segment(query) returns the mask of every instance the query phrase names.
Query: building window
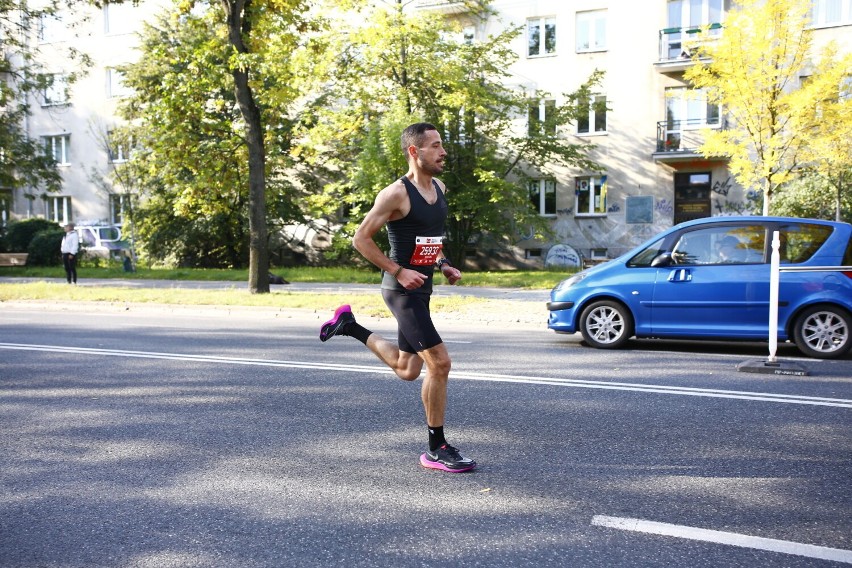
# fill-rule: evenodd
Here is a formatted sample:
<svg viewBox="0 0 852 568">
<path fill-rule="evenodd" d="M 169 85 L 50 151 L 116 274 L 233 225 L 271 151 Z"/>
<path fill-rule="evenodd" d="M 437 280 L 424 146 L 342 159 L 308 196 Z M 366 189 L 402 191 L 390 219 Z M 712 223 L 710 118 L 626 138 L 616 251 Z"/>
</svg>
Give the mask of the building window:
<svg viewBox="0 0 852 568">
<path fill-rule="evenodd" d="M 579 216 L 588 215 L 602 215 L 606 213 L 607 175 L 600 176 L 590 176 L 577 178 L 575 182 L 575 215 Z"/>
<path fill-rule="evenodd" d="M 811 21 L 813 26 L 827 26 L 852 23 L 852 0 L 812 0 Z"/>
<path fill-rule="evenodd" d="M 577 134 L 599 133 L 606 132 L 607 128 L 607 104 L 605 95 L 595 95 L 592 100 L 586 98 L 579 101 L 577 125 Z"/>
<path fill-rule="evenodd" d="M 681 87 L 666 88 L 666 117 L 669 124 L 679 125 L 679 130 L 709 126 L 717 126 L 720 122 L 719 106 L 708 102 L 705 92 L 700 89 L 689 89 Z"/>
<path fill-rule="evenodd" d="M 582 52 L 601 51 L 606 49 L 606 30 L 607 10 L 595 10 L 597 11 L 577 12 L 576 17 L 576 52 Z"/>
<path fill-rule="evenodd" d="M 537 212 L 541 215 L 556 215 L 556 184 L 555 180 L 547 179 L 536 179 L 529 182 L 529 194 L 531 203 Z"/>
<path fill-rule="evenodd" d="M 48 155 L 52 156 L 57 165 L 66 165 L 70 164 L 70 135 L 60 135 L 56 136 L 48 136 L 44 137 L 46 151 Z"/>
<path fill-rule="evenodd" d="M 528 38 L 528 56 L 532 57 L 556 54 L 556 18 L 538 18 L 527 20 Z"/>
<path fill-rule="evenodd" d="M 107 77 L 107 97 L 121 97 L 130 95 L 134 91 L 125 85 L 124 80 L 124 76 L 122 72 L 113 68 L 106 69 Z"/>
<path fill-rule="evenodd" d="M 38 33 L 39 42 L 48 43 L 62 41 L 66 39 L 67 33 L 66 25 L 63 21 L 62 16 L 58 13 L 53 14 L 42 14 L 39 20 Z"/>
<path fill-rule="evenodd" d="M 126 143 L 113 138 L 112 132 L 108 133 L 109 146 L 107 149 L 109 153 L 109 164 L 122 164 L 130 159 L 130 153 L 132 150 L 130 146 Z"/>
<path fill-rule="evenodd" d="M 130 196 L 126 194 L 111 194 L 109 198 L 110 223 L 114 225 L 122 225 L 125 219 L 126 214 L 130 207 Z"/>
<path fill-rule="evenodd" d="M 556 125 L 554 121 L 556 100 L 548 99 L 543 99 L 539 101 L 532 101 L 528 108 L 528 136 L 556 136 Z"/>
<path fill-rule="evenodd" d="M 843 101 L 847 101 L 852 100 L 852 76 L 848 76 L 841 80 L 839 100 Z M 852 2 L 852 0 L 849 1 Z"/>
<path fill-rule="evenodd" d="M 10 191 L 6 190 L 0 190 L 0 227 L 6 227 L 10 219 L 11 206 L 12 202 L 12 195 Z"/>
<path fill-rule="evenodd" d="M 133 33 L 139 17 L 136 8 L 136 2 L 127 2 L 120 4 L 105 4 L 103 8 L 104 26 L 104 33 L 108 35 L 113 35 Z"/>
<path fill-rule="evenodd" d="M 729 0 L 669 0 L 667 8 L 669 27 L 675 27 L 689 29 L 697 29 L 705 26 L 722 23 Z"/>
<path fill-rule="evenodd" d="M 60 225 L 64 225 L 72 221 L 71 210 L 71 197 L 51 196 L 46 198 L 46 219 L 59 223 Z"/>
<path fill-rule="evenodd" d="M 473 45 L 475 41 L 475 33 L 476 29 L 475 26 L 469 25 L 463 28 L 462 33 L 462 42 L 467 45 Z"/>
<path fill-rule="evenodd" d="M 51 84 L 44 89 L 42 93 L 43 97 L 43 106 L 65 105 L 68 101 L 68 81 L 67 76 L 56 74 L 51 76 Z"/>
</svg>

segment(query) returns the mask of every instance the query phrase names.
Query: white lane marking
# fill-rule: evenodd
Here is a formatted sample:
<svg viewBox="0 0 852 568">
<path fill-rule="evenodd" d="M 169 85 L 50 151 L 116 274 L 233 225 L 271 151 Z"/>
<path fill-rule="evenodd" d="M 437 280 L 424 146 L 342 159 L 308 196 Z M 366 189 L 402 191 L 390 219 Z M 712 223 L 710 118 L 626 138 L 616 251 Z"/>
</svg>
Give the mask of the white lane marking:
<svg viewBox="0 0 852 568">
<path fill-rule="evenodd" d="M 755 392 L 627 383 L 514 375 L 462 372 L 453 371 L 450 376 L 454 379 L 543 385 L 582 388 L 717 398 L 844 408 L 852 408 L 852 400 L 844 399 Z M 0 349 L 71 353 L 117 357 L 175 360 L 227 364 L 311 369 L 386 374 L 393 374 L 387 367 L 283 360 L 256 359 L 187 354 L 56 346 L 31 344 L 0 343 Z"/>
<path fill-rule="evenodd" d="M 637 519 L 596 515 L 592 520 L 591 525 L 605 527 L 628 531 L 674 537 L 781 553 L 846 563 L 852 563 L 852 551 L 747 535 Z"/>
</svg>

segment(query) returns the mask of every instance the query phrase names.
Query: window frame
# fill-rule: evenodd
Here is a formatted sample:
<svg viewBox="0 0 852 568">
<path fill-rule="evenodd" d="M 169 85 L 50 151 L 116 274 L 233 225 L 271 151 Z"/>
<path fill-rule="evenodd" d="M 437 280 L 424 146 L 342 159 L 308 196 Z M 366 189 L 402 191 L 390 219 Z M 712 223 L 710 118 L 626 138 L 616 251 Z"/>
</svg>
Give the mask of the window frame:
<svg viewBox="0 0 852 568">
<path fill-rule="evenodd" d="M 549 98 L 543 98 L 538 100 L 538 105 L 533 104 L 537 101 L 530 101 L 528 108 L 527 127 L 527 132 L 528 136 L 539 136 L 556 137 L 558 133 L 557 125 L 553 124 L 549 133 L 544 130 L 547 125 L 547 121 L 549 114 L 548 109 L 555 113 L 556 105 L 556 100 Z M 533 112 L 537 109 L 536 113 Z"/>
<path fill-rule="evenodd" d="M 666 122 L 680 121 L 683 126 L 677 129 L 673 128 L 671 130 L 685 131 L 690 130 L 697 130 L 703 128 L 720 128 L 722 120 L 722 110 L 721 106 L 709 103 L 704 89 L 699 89 L 677 86 L 679 87 L 666 87 L 665 91 L 666 115 Z M 670 117 L 670 101 L 678 101 L 677 113 L 684 118 L 678 118 Z M 695 107 L 690 105 L 696 101 L 700 102 L 702 111 L 696 118 L 692 117 L 691 112 Z M 715 107 L 715 122 L 708 122 L 709 109 Z M 677 98 L 669 93 L 678 93 Z"/>
<path fill-rule="evenodd" d="M 557 195 L 557 181 L 553 178 L 533 178 L 528 181 L 528 191 L 531 203 L 536 209 L 538 215 L 544 217 L 555 217 L 557 213 L 556 199 Z M 534 191 L 537 199 L 538 203 L 535 202 L 534 195 Z M 550 195 L 552 199 L 552 203 L 548 203 Z"/>
<path fill-rule="evenodd" d="M 45 201 L 45 215 L 46 219 L 56 222 L 63 226 L 71 222 L 73 217 L 72 212 L 72 198 L 68 196 L 49 195 L 44 197 Z"/>
<path fill-rule="evenodd" d="M 46 135 L 42 136 L 47 152 L 56 162 L 56 166 L 67 166 L 71 164 L 70 157 L 70 134 L 58 134 L 54 135 Z M 57 142 L 61 142 L 59 150 L 58 150 L 60 158 L 57 158 Z"/>
<path fill-rule="evenodd" d="M 131 201 L 132 197 L 126 193 L 113 193 L 109 195 L 109 200 L 108 204 L 110 223 L 117 226 L 123 226 L 127 212 L 131 206 Z"/>
<path fill-rule="evenodd" d="M 811 25 L 812 28 L 830 27 L 846 25 L 852 23 L 852 0 L 812 0 L 810 9 Z M 827 20 L 828 10 L 828 4 L 833 1 L 836 1 L 839 13 L 837 19 Z"/>
<path fill-rule="evenodd" d="M 578 101 L 578 111 L 584 106 L 588 106 L 588 114 L 582 118 L 582 123 L 579 111 L 576 126 L 576 134 L 582 136 L 604 135 L 608 132 L 607 119 L 607 98 L 605 94 L 592 94 L 592 100 L 583 98 Z M 602 113 L 603 120 L 603 129 L 598 129 L 599 120 Z M 581 129 L 582 124 L 585 124 L 585 130 Z M 599 108 L 603 112 L 598 112 Z"/>
<path fill-rule="evenodd" d="M 0 227 L 6 227 L 11 218 L 12 205 L 13 195 L 11 190 L 5 189 L 0 189 Z"/>
<path fill-rule="evenodd" d="M 527 58 L 533 58 L 548 57 L 557 55 L 557 22 L 555 16 L 540 16 L 527 19 L 526 33 L 527 41 Z M 532 31 L 534 25 L 537 29 L 537 53 L 532 52 L 532 44 L 533 36 Z M 548 26 L 552 24 L 552 46 L 548 50 Z"/>
<path fill-rule="evenodd" d="M 70 104 L 69 92 L 69 77 L 64 74 L 58 73 L 51 75 L 51 84 L 43 89 L 41 93 L 42 97 L 41 107 L 65 106 Z M 55 100 L 52 99 L 57 95 Z"/>
<path fill-rule="evenodd" d="M 121 4 L 111 4 L 107 3 L 103 7 L 104 34 L 108 36 L 113 36 L 131 34 L 135 32 L 135 23 L 139 17 L 136 14 L 137 2 L 128 2 Z M 113 11 L 112 16 L 109 11 Z"/>
<path fill-rule="evenodd" d="M 576 53 L 589 53 L 607 51 L 607 27 L 608 19 L 607 8 L 604 9 L 581 11 L 576 12 L 575 19 L 575 47 Z M 581 23 L 588 26 L 586 36 L 589 40 L 587 46 L 581 47 L 580 43 L 581 35 Z M 601 31 L 599 27 L 602 22 L 603 28 L 602 30 L 603 40 L 600 44 L 598 36 Z"/>
<path fill-rule="evenodd" d="M 57 12 L 50 14 L 40 14 L 38 22 L 38 42 L 44 44 L 61 42 L 67 40 L 68 30 L 62 12 Z"/>
<path fill-rule="evenodd" d="M 121 98 L 133 94 L 133 89 L 124 85 L 124 73 L 113 67 L 108 67 L 105 69 L 106 75 L 107 98 Z"/>
<path fill-rule="evenodd" d="M 599 217 L 607 215 L 607 207 L 606 203 L 608 190 L 607 186 L 608 182 L 608 178 L 607 174 L 593 174 L 585 176 L 577 176 L 575 179 L 575 203 L 574 213 L 575 217 Z M 585 211 L 581 211 L 581 203 L 582 193 L 588 191 L 588 206 Z M 582 190 L 584 181 L 587 183 L 586 190 Z M 594 203 L 598 204 L 597 208 Z"/>
</svg>

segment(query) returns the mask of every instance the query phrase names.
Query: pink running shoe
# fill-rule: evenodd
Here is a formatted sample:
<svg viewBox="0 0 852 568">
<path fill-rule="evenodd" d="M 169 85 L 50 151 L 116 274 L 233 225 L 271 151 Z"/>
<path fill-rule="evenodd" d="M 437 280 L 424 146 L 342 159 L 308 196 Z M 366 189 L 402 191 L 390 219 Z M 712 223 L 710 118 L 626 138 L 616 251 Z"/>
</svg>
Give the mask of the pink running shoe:
<svg viewBox="0 0 852 568">
<path fill-rule="evenodd" d="M 347 324 L 356 321 L 349 305 L 342 305 L 336 310 L 332 319 L 324 323 L 321 327 L 319 338 L 323 343 L 338 333 Z"/>
<path fill-rule="evenodd" d="M 460 473 L 474 469 L 477 465 L 475 461 L 461 456 L 456 448 L 448 444 L 444 444 L 436 450 L 427 452 L 421 455 L 420 462 L 423 467 L 442 470 L 453 473 Z"/>
</svg>

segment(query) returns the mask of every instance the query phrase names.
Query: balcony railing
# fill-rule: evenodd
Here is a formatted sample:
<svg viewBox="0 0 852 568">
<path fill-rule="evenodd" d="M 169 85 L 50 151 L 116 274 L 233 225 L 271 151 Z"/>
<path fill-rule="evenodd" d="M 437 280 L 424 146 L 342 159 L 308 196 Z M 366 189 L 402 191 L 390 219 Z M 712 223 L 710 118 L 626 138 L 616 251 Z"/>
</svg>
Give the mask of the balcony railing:
<svg viewBox="0 0 852 568">
<path fill-rule="evenodd" d="M 718 23 L 682 28 L 678 27 L 666 28 L 659 31 L 659 62 L 666 62 L 691 59 L 691 50 L 698 42 L 699 33 L 705 29 L 709 29 L 711 37 L 718 37 L 721 33 L 722 24 Z"/>
<path fill-rule="evenodd" d="M 708 119 L 669 120 L 661 121 L 657 123 L 656 153 L 687 154 L 698 154 L 698 148 L 704 141 L 704 136 L 701 129 L 705 127 L 714 128 L 725 128 L 725 121 L 718 118 Z"/>
<path fill-rule="evenodd" d="M 445 14 L 460 14 L 468 11 L 469 7 L 466 2 L 457 0 L 417 0 L 414 6 L 419 10 L 423 10 L 437 12 Z"/>
</svg>

